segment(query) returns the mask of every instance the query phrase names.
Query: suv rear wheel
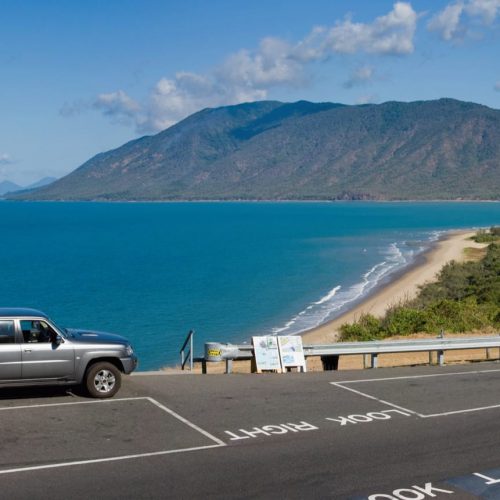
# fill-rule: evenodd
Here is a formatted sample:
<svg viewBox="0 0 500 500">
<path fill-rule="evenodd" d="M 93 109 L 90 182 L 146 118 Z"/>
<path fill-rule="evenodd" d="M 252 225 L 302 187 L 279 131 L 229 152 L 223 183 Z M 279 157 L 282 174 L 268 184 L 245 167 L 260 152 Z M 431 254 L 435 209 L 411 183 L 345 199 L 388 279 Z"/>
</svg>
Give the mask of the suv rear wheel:
<svg viewBox="0 0 500 500">
<path fill-rule="evenodd" d="M 121 384 L 121 372 L 116 366 L 108 362 L 97 362 L 89 367 L 86 374 L 85 381 L 86 388 L 90 396 L 97 398 L 109 398 L 114 396 L 120 388 Z"/>
</svg>

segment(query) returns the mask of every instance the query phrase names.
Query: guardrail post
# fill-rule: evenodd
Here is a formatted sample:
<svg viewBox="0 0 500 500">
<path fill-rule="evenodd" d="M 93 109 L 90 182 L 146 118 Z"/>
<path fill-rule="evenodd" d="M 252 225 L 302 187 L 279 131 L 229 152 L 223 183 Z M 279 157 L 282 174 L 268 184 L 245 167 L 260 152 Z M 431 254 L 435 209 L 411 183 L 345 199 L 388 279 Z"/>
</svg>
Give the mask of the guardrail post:
<svg viewBox="0 0 500 500">
<path fill-rule="evenodd" d="M 378 366 L 378 354 L 374 353 L 375 354 L 371 354 L 371 368 L 377 368 Z"/>
<path fill-rule="evenodd" d="M 232 373 L 233 364 L 233 360 L 231 359 L 226 359 L 226 374 L 228 374 Z"/>
<path fill-rule="evenodd" d="M 443 366 L 444 364 L 444 351 L 442 350 L 440 350 L 437 352 L 438 356 L 438 362 L 440 366 Z"/>
</svg>

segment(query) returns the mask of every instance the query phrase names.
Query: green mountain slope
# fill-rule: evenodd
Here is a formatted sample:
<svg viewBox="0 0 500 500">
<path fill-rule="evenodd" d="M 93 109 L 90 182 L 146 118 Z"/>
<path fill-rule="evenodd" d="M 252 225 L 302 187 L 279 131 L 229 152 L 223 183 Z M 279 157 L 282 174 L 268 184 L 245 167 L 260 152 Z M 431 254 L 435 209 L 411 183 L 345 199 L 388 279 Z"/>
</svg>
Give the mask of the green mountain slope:
<svg viewBox="0 0 500 500">
<path fill-rule="evenodd" d="M 500 199 L 500 111 L 476 104 L 447 99 L 407 103 L 389 102 L 378 105 L 349 106 L 337 104 L 300 102 L 288 104 L 266 101 L 200 111 L 157 135 L 140 138 L 112 151 L 97 155 L 72 173 L 47 187 L 20 197 L 24 199 L 109 200 L 238 199 Z"/>
</svg>

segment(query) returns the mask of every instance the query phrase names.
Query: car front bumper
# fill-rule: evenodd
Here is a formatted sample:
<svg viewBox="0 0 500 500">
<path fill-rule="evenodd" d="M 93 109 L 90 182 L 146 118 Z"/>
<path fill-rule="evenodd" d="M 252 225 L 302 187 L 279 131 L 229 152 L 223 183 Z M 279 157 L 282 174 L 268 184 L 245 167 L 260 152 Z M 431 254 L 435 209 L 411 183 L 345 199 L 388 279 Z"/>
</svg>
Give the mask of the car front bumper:
<svg viewBox="0 0 500 500">
<path fill-rule="evenodd" d="M 133 355 L 128 357 L 123 358 L 119 358 L 123 366 L 123 370 L 125 374 L 129 374 L 136 369 L 136 368 L 138 364 L 138 359 L 137 357 L 134 353 Z"/>
</svg>

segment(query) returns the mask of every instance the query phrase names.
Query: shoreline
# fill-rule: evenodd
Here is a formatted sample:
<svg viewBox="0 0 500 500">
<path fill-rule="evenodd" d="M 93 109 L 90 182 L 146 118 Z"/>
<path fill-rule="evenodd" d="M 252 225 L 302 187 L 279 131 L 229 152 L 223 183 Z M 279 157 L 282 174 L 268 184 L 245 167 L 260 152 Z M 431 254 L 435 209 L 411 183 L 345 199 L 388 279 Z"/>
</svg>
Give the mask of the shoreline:
<svg viewBox="0 0 500 500">
<path fill-rule="evenodd" d="M 487 244 L 480 244 L 468 239 L 477 232 L 469 229 L 448 231 L 437 240 L 430 248 L 419 255 L 414 263 L 394 275 L 393 279 L 377 288 L 360 302 L 356 303 L 353 307 L 339 316 L 323 324 L 300 333 L 305 344 L 325 344 L 337 341 L 340 326 L 345 323 L 351 323 L 357 320 L 363 314 L 371 314 L 375 316 L 383 316 L 389 307 L 402 301 L 413 298 L 417 294 L 419 286 L 435 280 L 436 276 L 445 264 L 452 260 L 459 261 L 466 261 L 465 248 L 485 248 Z"/>
</svg>

